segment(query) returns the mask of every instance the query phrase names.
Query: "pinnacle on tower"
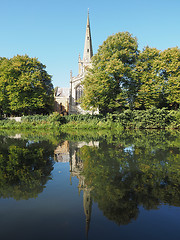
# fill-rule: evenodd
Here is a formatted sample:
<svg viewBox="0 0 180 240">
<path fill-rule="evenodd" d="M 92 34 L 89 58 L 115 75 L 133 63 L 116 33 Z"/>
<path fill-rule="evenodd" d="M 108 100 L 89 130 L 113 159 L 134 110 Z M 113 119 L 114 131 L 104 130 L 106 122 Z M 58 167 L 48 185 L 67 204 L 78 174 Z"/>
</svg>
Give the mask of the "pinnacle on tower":
<svg viewBox="0 0 180 240">
<path fill-rule="evenodd" d="M 91 58 L 93 55 L 92 43 L 91 36 L 90 26 L 89 15 L 89 8 L 88 10 L 87 22 L 86 31 L 85 42 L 84 47 L 83 62 L 84 63 L 90 63 L 91 59 Z"/>
</svg>

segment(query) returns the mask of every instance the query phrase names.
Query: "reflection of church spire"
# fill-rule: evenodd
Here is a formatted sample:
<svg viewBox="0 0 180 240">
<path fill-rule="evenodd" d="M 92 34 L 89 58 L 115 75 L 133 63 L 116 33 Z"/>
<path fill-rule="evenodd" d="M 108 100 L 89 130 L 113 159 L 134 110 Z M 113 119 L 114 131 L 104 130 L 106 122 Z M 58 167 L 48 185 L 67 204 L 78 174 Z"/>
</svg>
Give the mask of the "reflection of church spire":
<svg viewBox="0 0 180 240">
<path fill-rule="evenodd" d="M 91 193 L 91 188 L 88 187 L 85 182 L 85 178 L 82 174 L 83 168 L 83 162 L 80 156 L 80 148 L 82 147 L 81 143 L 80 146 L 76 146 L 70 145 L 70 173 L 71 171 L 70 178 L 70 183 L 71 181 L 71 177 L 77 177 L 79 181 L 78 187 L 79 191 L 79 195 L 82 190 L 83 192 L 83 203 L 84 211 L 86 218 L 86 234 L 88 238 L 88 234 L 90 225 L 91 215 L 92 204 Z M 90 144 L 91 146 L 91 143 Z"/>
<path fill-rule="evenodd" d="M 92 202 L 91 196 L 90 194 L 91 190 L 87 188 L 85 188 L 83 192 L 83 198 L 84 212 L 86 216 L 86 234 L 88 238 L 88 234 L 90 225 L 91 216 Z"/>
</svg>

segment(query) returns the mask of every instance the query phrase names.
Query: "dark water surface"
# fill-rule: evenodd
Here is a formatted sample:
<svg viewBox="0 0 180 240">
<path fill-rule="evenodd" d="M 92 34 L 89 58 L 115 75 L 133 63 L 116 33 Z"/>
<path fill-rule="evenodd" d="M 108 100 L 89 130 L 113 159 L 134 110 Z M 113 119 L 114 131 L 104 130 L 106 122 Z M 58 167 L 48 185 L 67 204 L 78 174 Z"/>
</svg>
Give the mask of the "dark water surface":
<svg viewBox="0 0 180 240">
<path fill-rule="evenodd" d="M 113 134 L 109 133 L 74 136 L 55 137 L 23 136 L 24 134 L 0 135 L 0 236 L 1 240 L 18 239 L 45 239 L 129 239 L 164 239 L 169 239 L 173 240 L 180 239 L 180 133 L 176 132 L 153 131 L 149 132 L 125 132 Z"/>
</svg>

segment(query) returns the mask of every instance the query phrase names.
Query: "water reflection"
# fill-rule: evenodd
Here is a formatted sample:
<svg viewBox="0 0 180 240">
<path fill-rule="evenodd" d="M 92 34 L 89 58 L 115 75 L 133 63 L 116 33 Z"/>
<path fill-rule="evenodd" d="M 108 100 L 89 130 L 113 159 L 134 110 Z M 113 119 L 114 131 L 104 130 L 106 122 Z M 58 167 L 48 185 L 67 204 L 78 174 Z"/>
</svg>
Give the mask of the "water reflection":
<svg viewBox="0 0 180 240">
<path fill-rule="evenodd" d="M 72 183 L 71 179 L 74 177 L 78 178 L 79 182 L 78 187 L 79 193 L 79 195 L 82 190 L 83 194 L 83 204 L 84 212 L 86 219 L 86 234 L 88 235 L 89 228 L 90 226 L 91 214 L 92 206 L 91 187 L 88 186 L 85 182 L 85 177 L 82 173 L 84 168 L 83 161 L 80 156 L 80 149 L 84 146 L 95 147 L 99 147 L 99 141 L 90 141 L 89 143 L 85 142 L 73 142 L 65 141 L 61 143 L 60 143 L 54 151 L 54 158 L 57 162 L 66 163 L 64 162 L 69 162 L 70 166 L 70 181 L 72 185 Z"/>
<path fill-rule="evenodd" d="M 81 158 L 80 154 L 80 150 L 83 146 L 92 147 L 97 147 L 99 146 L 99 142 L 96 142 L 92 141 L 88 143 L 84 142 L 72 143 L 70 145 L 70 167 L 71 177 L 76 177 L 79 179 L 79 183 L 78 187 L 79 191 L 83 191 L 83 203 L 84 211 L 86 218 L 86 233 L 88 236 L 89 226 L 90 228 L 91 213 L 92 205 L 91 188 L 87 183 L 86 185 L 85 177 L 82 173 L 84 168 L 83 160 Z"/>
<path fill-rule="evenodd" d="M 13 198 L 17 200 L 27 199 L 32 198 L 37 198 L 38 194 L 42 192 L 48 180 L 51 179 L 51 172 L 53 168 L 53 149 L 52 145 L 45 141 L 37 142 L 30 141 L 21 139 L 21 135 L 17 135 L 9 137 L 0 136 L 0 192 L 0 198 Z"/>
<path fill-rule="evenodd" d="M 164 204 L 180 207 L 180 138 L 178 133 L 159 132 L 123 132 L 120 134 L 107 134 L 91 141 L 84 136 L 84 141 L 72 141 L 68 135 L 68 140 L 59 139 L 59 144 L 55 144 L 50 141 L 36 141 L 32 139 L 23 139 L 21 135 L 17 135 L 9 137 L 0 136 L 0 198 L 13 198 L 17 200 L 36 198 L 44 189 L 47 183 L 51 178 L 51 174 L 54 164 L 54 160 L 59 163 L 69 163 L 70 177 L 70 184 L 73 178 L 78 179 L 78 190 L 83 193 L 83 205 L 86 222 L 86 233 L 88 233 L 90 225 L 93 202 L 97 203 L 99 208 L 103 213 L 105 217 L 119 225 L 125 225 L 133 221 L 138 218 L 141 206 L 147 210 L 155 209 Z"/>
<path fill-rule="evenodd" d="M 54 160 L 57 162 L 61 162 L 65 163 L 70 161 L 69 145 L 69 141 L 64 141 L 61 143 L 55 148 L 54 153 Z"/>
<path fill-rule="evenodd" d="M 180 143 L 179 138 L 168 133 L 156 132 L 152 132 L 147 134 L 137 133 L 133 134 L 124 133 L 120 136 L 112 136 L 109 141 L 104 140 L 93 142 L 65 142 L 68 149 L 66 153 L 70 162 L 70 167 L 71 177 L 77 177 L 79 180 L 79 191 L 83 191 L 84 212 L 86 213 L 87 232 L 90 225 L 92 201 L 97 202 L 99 208 L 108 219 L 113 221 L 119 225 L 125 225 L 138 218 L 140 206 L 147 210 L 158 209 L 159 205 L 166 204 L 173 206 L 180 206 Z"/>
</svg>

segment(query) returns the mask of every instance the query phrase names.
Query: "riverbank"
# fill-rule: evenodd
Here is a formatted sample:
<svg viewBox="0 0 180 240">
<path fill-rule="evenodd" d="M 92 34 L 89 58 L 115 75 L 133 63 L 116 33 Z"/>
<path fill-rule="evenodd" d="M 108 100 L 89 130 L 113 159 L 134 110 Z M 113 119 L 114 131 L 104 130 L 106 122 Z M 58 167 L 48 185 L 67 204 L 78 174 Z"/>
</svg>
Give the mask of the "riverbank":
<svg viewBox="0 0 180 240">
<path fill-rule="evenodd" d="M 59 129 L 60 125 L 63 124 L 64 118 L 62 117 L 57 113 L 52 113 L 54 114 L 46 115 L 35 115 L 23 116 L 17 121 L 16 122 L 16 118 L 9 118 L 1 120 L 0 121 L 0 129 L 10 129 L 31 130 L 42 130 L 40 131 L 47 130 L 52 130 Z"/>
<path fill-rule="evenodd" d="M 100 130 L 107 129 L 111 130 L 134 129 L 180 129 L 180 111 L 153 108 L 149 110 L 125 110 L 124 112 L 120 113 L 107 114 L 106 116 L 100 115 L 88 115 L 90 114 L 82 115 L 76 115 L 60 116 L 57 112 L 50 115 L 41 115 L 23 116 L 19 122 L 14 120 L 6 119 L 0 121 L 0 129 L 20 129 L 29 130 L 33 129 L 40 130 L 48 130 L 65 132 L 73 130 L 83 130 L 90 129 Z"/>
<path fill-rule="evenodd" d="M 123 129 L 180 129 L 180 111 L 167 110 L 164 108 L 160 109 L 153 108 L 149 110 L 127 110 L 121 113 L 106 114 L 106 116 L 100 115 L 70 115 L 65 117 L 65 124 L 61 125 L 62 131 L 67 131 L 70 129 L 110 129 L 114 130 Z"/>
</svg>

